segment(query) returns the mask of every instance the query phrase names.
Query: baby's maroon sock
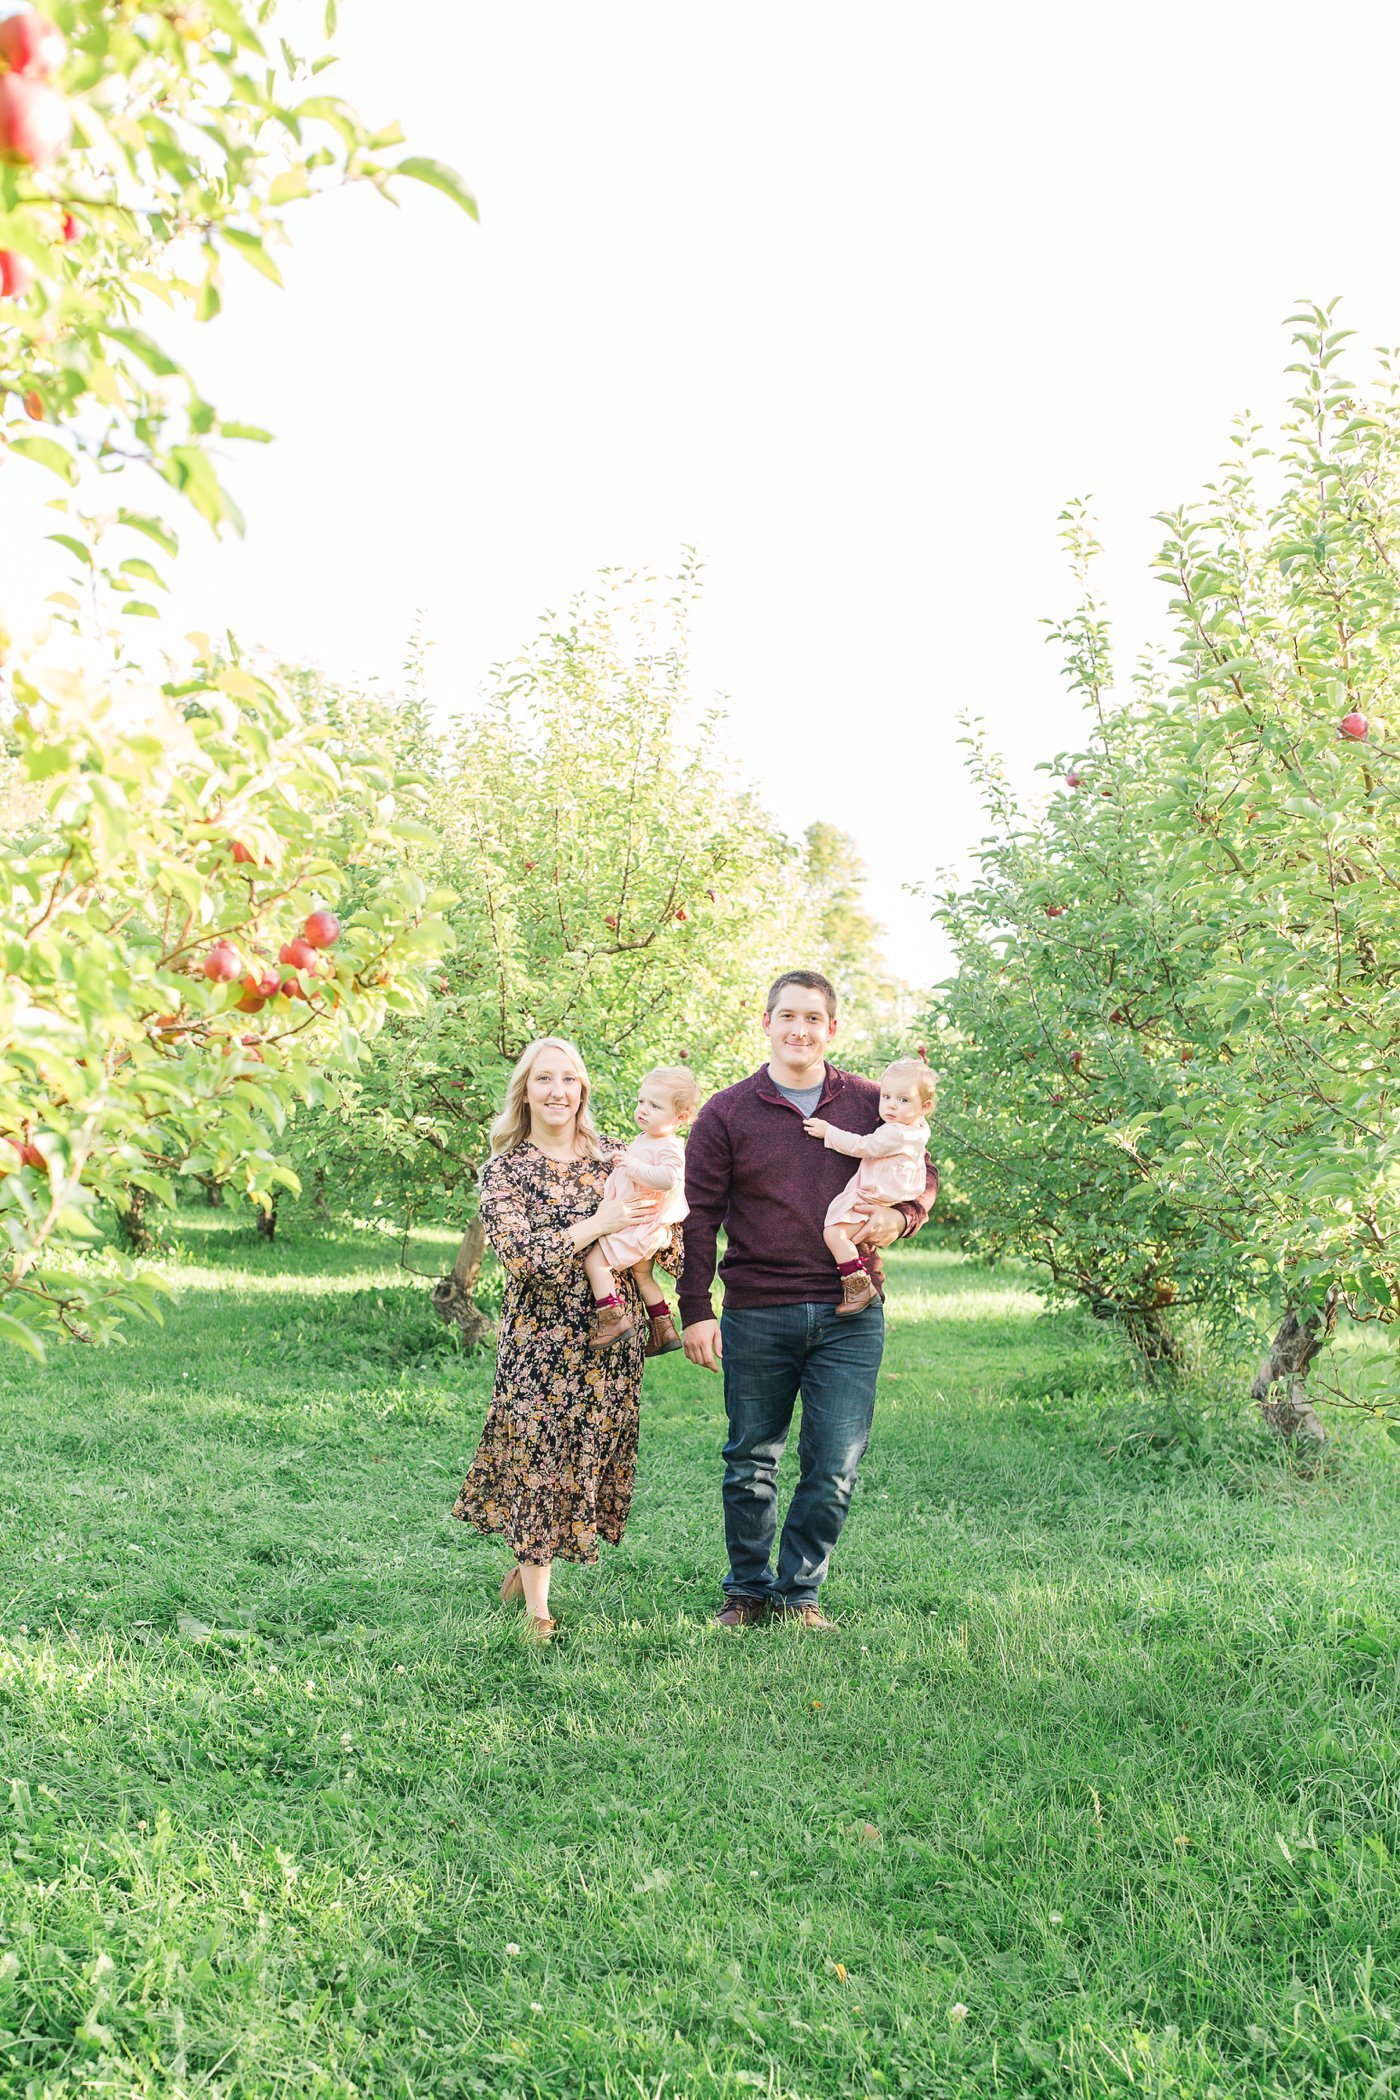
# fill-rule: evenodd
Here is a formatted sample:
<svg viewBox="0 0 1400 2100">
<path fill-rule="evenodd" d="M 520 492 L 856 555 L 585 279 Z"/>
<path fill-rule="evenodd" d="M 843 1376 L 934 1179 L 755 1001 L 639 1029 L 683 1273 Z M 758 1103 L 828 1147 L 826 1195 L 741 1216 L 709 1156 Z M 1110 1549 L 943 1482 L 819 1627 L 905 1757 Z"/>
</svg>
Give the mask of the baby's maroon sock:
<svg viewBox="0 0 1400 2100">
<path fill-rule="evenodd" d="M 838 1263 L 838 1274 L 843 1277 L 859 1273 L 863 1266 L 861 1259 L 856 1259 L 846 1263 Z"/>
</svg>

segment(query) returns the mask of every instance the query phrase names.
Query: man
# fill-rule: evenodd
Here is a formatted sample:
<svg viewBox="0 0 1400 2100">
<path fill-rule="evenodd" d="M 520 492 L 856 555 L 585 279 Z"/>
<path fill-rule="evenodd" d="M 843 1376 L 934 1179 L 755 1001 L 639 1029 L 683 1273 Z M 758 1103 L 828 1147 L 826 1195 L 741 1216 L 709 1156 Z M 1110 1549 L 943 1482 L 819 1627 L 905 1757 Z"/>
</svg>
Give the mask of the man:
<svg viewBox="0 0 1400 2100">
<path fill-rule="evenodd" d="M 723 1372 L 728 1428 L 723 1495 L 729 1573 L 718 1621 L 726 1627 L 747 1626 L 775 1615 L 815 1631 L 829 1628 L 817 1600 L 849 1506 L 859 1461 L 869 1440 L 884 1335 L 881 1297 L 852 1317 L 839 1317 L 842 1284 L 822 1236 L 827 1206 L 850 1178 L 850 1159 L 807 1135 L 803 1120 L 817 1115 L 838 1128 L 867 1135 L 879 1126 L 879 1090 L 872 1082 L 827 1064 L 825 1053 L 837 1031 L 836 992 L 819 972 L 785 972 L 768 993 L 764 1021 L 770 1061 L 749 1078 L 713 1096 L 699 1114 L 687 1144 L 684 1261 L 679 1297 L 685 1351 L 692 1364 Z M 853 1235 L 878 1290 L 882 1277 L 878 1249 L 922 1227 L 936 1194 L 938 1174 L 930 1162 L 923 1198 L 875 1211 Z M 777 1471 L 800 1391 L 799 1480 L 783 1529 L 775 1575 L 770 1561 L 776 1530 Z M 715 1320 L 710 1297 L 719 1227 L 726 1233 L 723 1319 Z"/>
</svg>

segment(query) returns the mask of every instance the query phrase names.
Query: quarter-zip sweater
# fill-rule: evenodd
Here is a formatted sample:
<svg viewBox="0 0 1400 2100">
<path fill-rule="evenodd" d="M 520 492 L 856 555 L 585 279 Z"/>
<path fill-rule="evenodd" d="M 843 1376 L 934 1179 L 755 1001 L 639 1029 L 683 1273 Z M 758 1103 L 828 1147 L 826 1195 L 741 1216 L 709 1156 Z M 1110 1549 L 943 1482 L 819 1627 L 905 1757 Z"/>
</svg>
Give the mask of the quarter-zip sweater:
<svg viewBox="0 0 1400 2100">
<path fill-rule="evenodd" d="M 827 1207 L 849 1180 L 849 1160 L 805 1134 L 803 1114 L 777 1090 L 766 1067 L 710 1099 L 698 1115 L 686 1145 L 684 1260 L 678 1302 L 683 1325 L 713 1317 L 711 1297 L 719 1229 L 725 1229 L 727 1245 L 719 1270 L 727 1307 L 744 1308 L 801 1303 L 839 1303 L 842 1293 L 837 1267 L 822 1238 Z M 826 1065 L 822 1094 L 813 1113 L 839 1129 L 866 1135 L 879 1127 L 879 1087 L 865 1078 Z M 923 1197 L 892 1206 L 904 1214 L 906 1237 L 924 1225 L 937 1193 L 938 1171 L 930 1160 Z M 870 1265 L 877 1284 L 883 1274 L 877 1254 Z"/>
</svg>

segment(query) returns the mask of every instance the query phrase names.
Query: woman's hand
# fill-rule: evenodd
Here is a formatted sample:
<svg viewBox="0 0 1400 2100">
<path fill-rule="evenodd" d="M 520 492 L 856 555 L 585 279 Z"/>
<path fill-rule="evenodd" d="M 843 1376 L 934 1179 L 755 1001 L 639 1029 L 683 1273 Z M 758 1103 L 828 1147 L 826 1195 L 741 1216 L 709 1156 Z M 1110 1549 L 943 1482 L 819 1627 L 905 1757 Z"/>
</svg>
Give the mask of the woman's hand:
<svg viewBox="0 0 1400 2100">
<path fill-rule="evenodd" d="M 824 1142 L 830 1125 L 826 1120 L 818 1118 L 809 1118 L 804 1120 L 804 1129 L 807 1135 Z"/>
<path fill-rule="evenodd" d="M 659 1191 L 642 1197 L 605 1199 L 594 1213 L 591 1222 L 599 1238 L 653 1218 L 661 1208 L 664 1199 Z"/>
</svg>

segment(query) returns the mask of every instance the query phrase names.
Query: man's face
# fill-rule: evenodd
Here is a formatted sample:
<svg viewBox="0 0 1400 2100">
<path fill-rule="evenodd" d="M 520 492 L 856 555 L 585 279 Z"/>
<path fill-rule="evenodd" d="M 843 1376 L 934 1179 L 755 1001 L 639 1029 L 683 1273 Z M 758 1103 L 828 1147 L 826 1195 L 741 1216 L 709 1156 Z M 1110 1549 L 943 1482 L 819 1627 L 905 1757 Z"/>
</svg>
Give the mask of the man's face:
<svg viewBox="0 0 1400 2100">
<path fill-rule="evenodd" d="M 837 1029 L 822 992 L 794 984 L 782 986 L 772 1011 L 764 1016 L 764 1028 L 769 1037 L 774 1061 L 797 1069 L 807 1068 L 822 1058 Z"/>
</svg>

